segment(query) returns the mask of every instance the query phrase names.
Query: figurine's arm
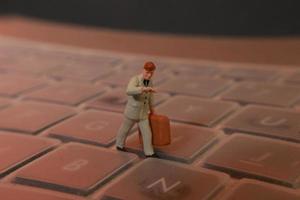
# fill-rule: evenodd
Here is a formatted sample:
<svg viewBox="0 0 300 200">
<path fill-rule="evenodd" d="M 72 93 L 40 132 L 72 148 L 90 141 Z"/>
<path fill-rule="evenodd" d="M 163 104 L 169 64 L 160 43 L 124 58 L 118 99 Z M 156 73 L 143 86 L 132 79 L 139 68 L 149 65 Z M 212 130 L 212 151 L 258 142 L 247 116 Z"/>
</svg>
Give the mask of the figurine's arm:
<svg viewBox="0 0 300 200">
<path fill-rule="evenodd" d="M 150 96 L 149 103 L 150 113 L 152 113 L 153 115 L 154 111 L 154 96 L 152 92 Z"/>
<path fill-rule="evenodd" d="M 134 95 L 141 94 L 143 90 L 143 87 L 139 86 L 138 85 L 138 78 L 136 77 L 132 77 L 134 78 L 131 78 L 128 84 L 127 89 L 126 91 L 127 95 Z"/>
<path fill-rule="evenodd" d="M 154 113 L 154 95 L 152 91 L 150 94 L 149 104 L 150 112 L 150 113 Z M 152 81 L 150 85 L 152 89 L 153 86 Z"/>
</svg>

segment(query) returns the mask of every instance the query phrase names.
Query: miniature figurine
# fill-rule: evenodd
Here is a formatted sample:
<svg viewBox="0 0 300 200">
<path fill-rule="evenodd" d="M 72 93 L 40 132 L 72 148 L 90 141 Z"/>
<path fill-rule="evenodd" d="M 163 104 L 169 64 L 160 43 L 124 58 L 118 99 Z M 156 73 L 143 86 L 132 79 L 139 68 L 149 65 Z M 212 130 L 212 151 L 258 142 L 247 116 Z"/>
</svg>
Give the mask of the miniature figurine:
<svg viewBox="0 0 300 200">
<path fill-rule="evenodd" d="M 146 157 L 158 157 L 154 152 L 152 144 L 152 134 L 149 122 L 148 116 L 149 112 L 154 114 L 153 105 L 153 94 L 155 91 L 153 88 L 152 80 L 151 79 L 153 75 L 156 68 L 155 64 L 152 62 L 146 62 L 144 65 L 143 73 L 135 76 L 130 79 L 126 92 L 128 96 L 128 99 L 124 113 L 124 120 L 118 132 L 116 140 L 116 149 L 122 151 L 126 151 L 124 147 L 125 141 L 128 134 L 131 129 L 135 123 L 138 123 L 142 136 L 144 153 Z"/>
</svg>

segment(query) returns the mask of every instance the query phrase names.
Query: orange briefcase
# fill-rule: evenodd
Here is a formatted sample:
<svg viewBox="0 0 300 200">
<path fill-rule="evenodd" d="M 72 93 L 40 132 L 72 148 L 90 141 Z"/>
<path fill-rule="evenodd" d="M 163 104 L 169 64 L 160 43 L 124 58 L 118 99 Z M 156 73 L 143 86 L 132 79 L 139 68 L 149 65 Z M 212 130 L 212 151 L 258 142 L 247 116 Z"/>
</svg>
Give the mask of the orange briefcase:
<svg viewBox="0 0 300 200">
<path fill-rule="evenodd" d="M 160 146 L 167 145 L 171 143 L 170 122 L 170 121 L 167 117 L 163 115 L 153 114 L 149 114 L 149 120 L 152 133 L 152 144 L 156 146 Z M 142 143 L 142 138 L 141 133 L 139 128 L 138 130 L 140 143 Z"/>
</svg>

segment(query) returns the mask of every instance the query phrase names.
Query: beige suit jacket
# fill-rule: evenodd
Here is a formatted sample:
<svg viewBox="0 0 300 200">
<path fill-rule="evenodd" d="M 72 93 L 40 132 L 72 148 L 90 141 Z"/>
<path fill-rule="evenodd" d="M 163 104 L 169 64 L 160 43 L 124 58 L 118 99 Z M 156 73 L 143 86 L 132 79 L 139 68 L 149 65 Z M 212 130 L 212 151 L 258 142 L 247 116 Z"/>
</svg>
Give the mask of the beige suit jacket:
<svg viewBox="0 0 300 200">
<path fill-rule="evenodd" d="M 144 80 L 142 74 L 141 74 L 131 78 L 128 84 L 126 92 L 128 96 L 128 99 L 124 113 L 128 118 L 135 120 L 141 120 L 146 119 L 148 118 L 148 114 L 150 110 L 150 106 L 153 106 L 153 96 L 152 92 L 142 93 L 142 87 L 144 87 L 143 80 Z M 153 86 L 152 80 L 150 80 L 148 86 L 151 87 Z"/>
</svg>

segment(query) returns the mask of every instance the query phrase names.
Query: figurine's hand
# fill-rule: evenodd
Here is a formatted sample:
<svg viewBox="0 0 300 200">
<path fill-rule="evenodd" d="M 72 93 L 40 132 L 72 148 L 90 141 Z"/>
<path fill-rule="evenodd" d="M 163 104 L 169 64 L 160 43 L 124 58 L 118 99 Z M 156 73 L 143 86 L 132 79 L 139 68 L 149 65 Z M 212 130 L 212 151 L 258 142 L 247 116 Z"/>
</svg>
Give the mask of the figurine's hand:
<svg viewBox="0 0 300 200">
<path fill-rule="evenodd" d="M 152 108 L 150 108 L 150 114 L 154 114 L 154 109 Z"/>
<path fill-rule="evenodd" d="M 156 92 L 154 88 L 150 87 L 148 87 L 148 92 L 154 92 L 152 93 Z"/>
<path fill-rule="evenodd" d="M 155 92 L 155 90 L 151 87 L 142 87 L 142 92 Z"/>
<path fill-rule="evenodd" d="M 142 87 L 142 92 L 145 93 L 143 92 L 148 92 L 148 88 L 146 87 Z"/>
</svg>

